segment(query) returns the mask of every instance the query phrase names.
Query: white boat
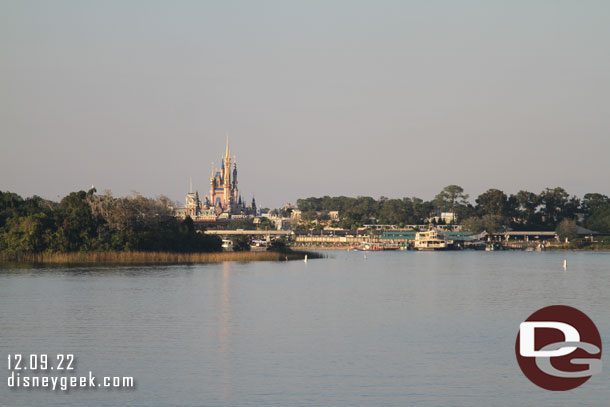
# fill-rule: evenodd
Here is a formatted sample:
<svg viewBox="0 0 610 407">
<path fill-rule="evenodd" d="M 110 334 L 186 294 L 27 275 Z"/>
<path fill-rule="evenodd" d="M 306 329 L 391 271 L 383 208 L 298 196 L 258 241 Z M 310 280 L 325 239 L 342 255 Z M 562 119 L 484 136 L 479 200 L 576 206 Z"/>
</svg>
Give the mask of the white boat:
<svg viewBox="0 0 610 407">
<path fill-rule="evenodd" d="M 456 248 L 453 240 L 446 239 L 442 233 L 437 230 L 432 229 L 427 231 L 421 232 L 416 233 L 414 247 L 418 250 L 423 251 L 446 250 L 452 250 Z"/>
<path fill-rule="evenodd" d="M 496 243 L 490 242 L 486 245 L 485 250 L 486 251 L 493 251 L 498 250 L 499 247 Z"/>
<path fill-rule="evenodd" d="M 265 240 L 253 240 L 250 245 L 251 250 L 254 251 L 265 251 L 269 248 L 269 243 Z"/>
<path fill-rule="evenodd" d="M 222 248 L 226 251 L 232 251 L 233 247 L 233 243 L 232 240 L 228 239 L 223 239 L 222 242 Z"/>
</svg>

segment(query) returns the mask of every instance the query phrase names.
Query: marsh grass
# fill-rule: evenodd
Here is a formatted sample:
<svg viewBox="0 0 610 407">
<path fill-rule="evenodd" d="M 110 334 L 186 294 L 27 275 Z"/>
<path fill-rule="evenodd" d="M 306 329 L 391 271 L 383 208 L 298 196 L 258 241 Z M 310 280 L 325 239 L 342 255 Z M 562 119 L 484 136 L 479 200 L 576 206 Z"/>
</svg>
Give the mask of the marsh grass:
<svg viewBox="0 0 610 407">
<path fill-rule="evenodd" d="M 122 252 L 112 251 L 108 252 L 87 252 L 53 253 L 23 254 L 9 256 L 0 254 L 0 262 L 9 263 L 54 264 L 79 265 L 104 264 L 180 264 L 215 263 L 229 261 L 241 262 L 260 261 L 275 261 L 298 260 L 303 259 L 307 253 L 308 258 L 318 258 L 323 257 L 317 253 L 303 252 L 291 252 L 285 253 L 266 251 L 268 252 L 230 252 L 196 253 L 148 252 L 126 251 Z"/>
</svg>

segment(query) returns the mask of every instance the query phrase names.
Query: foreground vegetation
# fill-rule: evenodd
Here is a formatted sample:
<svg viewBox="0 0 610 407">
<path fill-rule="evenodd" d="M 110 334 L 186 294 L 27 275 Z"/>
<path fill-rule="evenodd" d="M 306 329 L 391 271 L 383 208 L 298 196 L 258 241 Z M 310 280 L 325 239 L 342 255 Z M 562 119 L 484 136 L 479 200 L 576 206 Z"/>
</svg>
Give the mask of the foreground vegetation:
<svg viewBox="0 0 610 407">
<path fill-rule="evenodd" d="M 129 265 L 158 264 L 180 264 L 213 263 L 228 261 L 246 262 L 255 261 L 279 261 L 303 259 L 306 254 L 310 258 L 321 257 L 315 253 L 301 252 L 276 252 L 272 251 L 260 252 L 246 252 L 189 253 L 161 252 L 108 251 L 103 252 L 35 253 L 26 253 L 15 255 L 0 254 L 0 262 L 5 263 L 49 264 L 66 265 L 118 264 Z"/>
<path fill-rule="evenodd" d="M 116 198 L 109 194 L 97 195 L 94 188 L 87 192 L 83 191 L 70 193 L 58 203 L 45 200 L 36 196 L 24 199 L 14 193 L 0 192 L 0 255 L 5 258 L 20 258 L 26 255 L 50 256 L 57 253 L 120 252 L 169 252 L 182 253 L 221 252 L 223 243 L 219 237 L 196 232 L 192 221 L 189 217 L 184 222 L 173 217 L 167 206 L 168 198 L 149 199 L 136 194 L 132 197 Z"/>
<path fill-rule="evenodd" d="M 94 188 L 87 192 L 83 191 L 70 193 L 58 203 L 35 197 L 24 199 L 14 193 L 0 192 L 0 262 L 10 262 L 40 264 L 155 264 L 210 263 L 228 261 L 270 261 L 303 259 L 306 254 L 311 258 L 318 257 L 315 253 L 292 252 L 284 240 L 277 240 L 267 252 L 251 252 L 247 239 L 236 246 L 239 251 L 222 253 L 222 240 L 218 236 L 199 233 L 195 230 L 192 219 L 178 220 L 169 211 L 167 198 L 149 199 L 136 194 L 132 197 L 116 198 L 109 193 L 97 195 Z"/>
</svg>

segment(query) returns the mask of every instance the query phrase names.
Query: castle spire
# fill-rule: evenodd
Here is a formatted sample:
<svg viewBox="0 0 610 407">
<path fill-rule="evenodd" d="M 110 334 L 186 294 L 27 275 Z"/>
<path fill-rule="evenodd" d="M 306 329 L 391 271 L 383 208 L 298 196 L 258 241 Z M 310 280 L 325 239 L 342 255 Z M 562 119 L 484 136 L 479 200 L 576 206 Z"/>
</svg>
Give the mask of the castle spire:
<svg viewBox="0 0 610 407">
<path fill-rule="evenodd" d="M 227 132 L 226 139 L 226 147 L 225 160 L 230 160 L 230 156 L 229 141 L 229 137 Z"/>
</svg>

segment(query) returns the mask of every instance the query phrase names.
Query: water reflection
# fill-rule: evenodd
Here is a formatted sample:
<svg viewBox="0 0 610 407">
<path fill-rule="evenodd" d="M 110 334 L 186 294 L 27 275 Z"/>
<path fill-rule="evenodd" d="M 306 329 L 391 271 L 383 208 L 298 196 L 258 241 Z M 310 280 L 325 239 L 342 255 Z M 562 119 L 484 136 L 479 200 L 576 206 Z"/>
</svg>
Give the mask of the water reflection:
<svg viewBox="0 0 610 407">
<path fill-rule="evenodd" d="M 231 337 L 230 339 L 232 318 L 231 315 L 231 294 L 230 289 L 231 261 L 222 263 L 220 296 L 218 308 L 219 316 L 219 324 L 217 329 L 218 335 L 218 348 L 221 359 L 221 383 L 222 389 L 221 393 L 222 400 L 229 400 L 232 388 L 231 354 Z"/>
</svg>

